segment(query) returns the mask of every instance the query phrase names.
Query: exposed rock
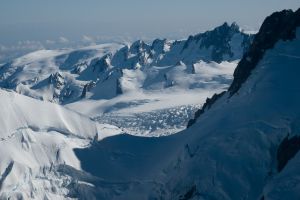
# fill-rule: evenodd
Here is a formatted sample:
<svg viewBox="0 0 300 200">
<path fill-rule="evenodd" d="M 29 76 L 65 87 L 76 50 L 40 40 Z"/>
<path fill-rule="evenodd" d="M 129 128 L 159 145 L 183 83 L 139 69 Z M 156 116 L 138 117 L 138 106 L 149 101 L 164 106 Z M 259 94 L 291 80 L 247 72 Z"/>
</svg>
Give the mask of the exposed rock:
<svg viewBox="0 0 300 200">
<path fill-rule="evenodd" d="M 231 45 L 230 41 L 234 35 L 240 33 L 243 37 L 243 43 L 240 45 L 243 47 L 244 51 L 246 51 L 251 42 L 251 35 L 241 32 L 239 27 L 236 23 L 232 23 L 230 26 L 225 22 L 224 24 L 214 29 L 214 30 L 203 33 L 193 36 L 189 36 L 188 40 L 185 43 L 182 50 L 183 51 L 188 48 L 190 44 L 194 41 L 199 44 L 199 48 L 201 49 L 205 48 L 206 49 L 212 48 L 211 56 L 211 60 L 220 63 L 225 58 L 222 58 L 226 55 L 232 58 L 233 57 L 233 53 L 231 49 Z"/>
<path fill-rule="evenodd" d="M 179 200 L 189 200 L 196 196 L 197 194 L 197 190 L 196 185 L 193 185 L 184 195 L 179 197 Z"/>
<path fill-rule="evenodd" d="M 287 136 L 280 144 L 277 151 L 277 168 L 278 172 L 282 171 L 282 170 L 291 159 L 299 152 L 300 148 L 300 136 L 296 136 L 289 138 L 289 136 Z"/>
<path fill-rule="evenodd" d="M 123 94 L 122 86 L 120 81 L 121 80 L 117 79 L 117 83 L 115 84 L 117 84 L 116 91 L 117 96 L 118 95 Z"/>
<path fill-rule="evenodd" d="M 263 57 L 265 53 L 268 49 L 272 49 L 276 43 L 280 40 L 286 41 L 294 39 L 296 36 L 296 28 L 300 26 L 300 9 L 295 12 L 291 10 L 284 10 L 280 12 L 275 12 L 264 21 L 259 31 L 255 36 L 253 41 L 247 53 L 245 53 L 242 59 L 239 63 L 234 73 L 234 79 L 229 89 L 231 95 L 235 94 L 250 75 L 252 70 L 256 67 L 258 63 Z"/>
<path fill-rule="evenodd" d="M 154 40 L 151 46 L 151 50 L 152 50 L 157 53 L 159 54 L 164 53 L 165 53 L 165 49 L 164 48 L 167 41 L 166 39 L 160 40 L 162 39 L 157 39 L 155 40 Z"/>
<path fill-rule="evenodd" d="M 79 63 L 75 65 L 74 66 L 74 70 L 73 68 L 72 73 L 79 74 L 87 68 L 87 62 L 81 62 L 83 63 Z"/>
<path fill-rule="evenodd" d="M 96 86 L 96 82 L 94 81 L 92 81 L 90 82 L 85 85 L 84 86 L 81 96 L 81 98 L 82 98 L 86 97 L 86 93 L 92 89 L 92 88 Z"/>
<path fill-rule="evenodd" d="M 224 90 L 223 92 L 218 94 L 214 94 L 211 98 L 207 98 L 206 101 L 202 107 L 202 108 L 195 112 L 195 115 L 193 119 L 189 120 L 187 127 L 188 128 L 194 124 L 196 122 L 197 118 L 199 118 L 205 111 L 206 110 L 210 109 L 213 104 L 226 93 Z"/>
<path fill-rule="evenodd" d="M 48 79 L 50 84 L 51 84 L 57 89 L 61 89 L 65 83 L 64 84 L 64 79 L 62 75 L 58 72 L 55 73 L 50 75 Z"/>
<path fill-rule="evenodd" d="M 98 58 L 93 60 L 90 65 L 93 69 L 93 72 L 98 73 L 98 74 L 104 72 L 108 70 L 110 66 L 111 54 L 108 54 L 104 56 L 99 59 Z"/>
<path fill-rule="evenodd" d="M 136 54 L 140 53 L 144 51 L 148 51 L 150 50 L 150 46 L 143 41 L 141 40 L 139 40 L 135 42 L 130 46 L 130 50 L 129 48 L 130 53 L 135 54 Z"/>
</svg>

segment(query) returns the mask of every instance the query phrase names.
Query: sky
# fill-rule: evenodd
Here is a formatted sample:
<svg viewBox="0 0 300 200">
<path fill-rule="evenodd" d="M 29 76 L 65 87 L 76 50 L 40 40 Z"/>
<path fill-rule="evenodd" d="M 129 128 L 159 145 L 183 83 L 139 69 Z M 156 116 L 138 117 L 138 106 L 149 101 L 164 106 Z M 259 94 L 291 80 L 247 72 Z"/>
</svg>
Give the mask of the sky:
<svg viewBox="0 0 300 200">
<path fill-rule="evenodd" d="M 86 44 L 96 42 L 105 42 L 140 39 L 165 38 L 177 39 L 213 28 L 227 21 L 229 23 L 236 22 L 243 28 L 249 30 L 258 30 L 265 17 L 276 11 L 289 8 L 294 10 L 300 7 L 300 0 L 294 0 L 187 0 L 0 0 L 0 62 L 1 60 L 1 52 L 29 48 L 43 48 L 44 46 L 53 47 L 57 44 L 64 46 L 73 45 L 79 42 Z"/>
</svg>

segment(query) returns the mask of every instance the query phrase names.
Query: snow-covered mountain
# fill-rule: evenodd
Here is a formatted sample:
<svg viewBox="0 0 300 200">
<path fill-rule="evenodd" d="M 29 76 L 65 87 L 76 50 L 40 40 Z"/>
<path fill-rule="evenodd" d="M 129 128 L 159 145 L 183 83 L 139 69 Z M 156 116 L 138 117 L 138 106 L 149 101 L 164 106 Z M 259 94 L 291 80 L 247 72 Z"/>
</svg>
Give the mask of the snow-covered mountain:
<svg viewBox="0 0 300 200">
<path fill-rule="evenodd" d="M 114 44 L 99 45 L 73 50 L 68 49 L 58 50 L 45 50 L 37 51 L 16 59 L 0 67 L 0 86 L 37 99 L 58 103 L 101 122 L 113 124 L 123 128 L 131 134 L 152 136 L 165 135 L 177 132 L 185 128 L 188 121 L 205 100 L 209 96 L 227 89 L 232 80 L 232 73 L 243 53 L 248 47 L 252 39 L 251 35 L 243 33 L 235 23 L 231 25 L 225 24 L 212 30 L 190 37 L 186 40 L 174 41 L 156 39 L 150 45 L 140 40 L 130 45 Z"/>
<path fill-rule="evenodd" d="M 295 12 L 290 10 L 274 13 L 265 20 L 259 32 L 255 37 L 250 49 L 243 57 L 234 74 L 234 80 L 228 92 L 209 102 L 192 126 L 181 134 L 188 137 L 176 153 L 168 156 L 173 157 L 173 163 L 165 166 L 165 174 L 161 176 L 164 183 L 162 187 L 157 186 L 153 196 L 166 199 L 299 199 L 300 195 L 299 188 L 299 152 L 300 147 L 299 138 L 299 129 L 300 111 L 298 103 L 300 99 L 300 90 L 298 77 L 300 61 L 300 8 Z"/>
<path fill-rule="evenodd" d="M 81 169 L 80 163 L 73 150 L 75 148 L 86 148 L 91 142 L 100 140 L 108 136 L 123 133 L 118 128 L 110 125 L 100 124 L 84 116 L 64 108 L 62 106 L 48 102 L 36 100 L 13 92 L 0 89 L 0 108 L 1 112 L 0 119 L 0 161 L 0 199 L 61 199 L 69 193 L 64 186 L 72 181 L 72 177 L 65 176 L 61 176 L 57 170 L 65 165 L 74 167 L 76 169 Z"/>
<path fill-rule="evenodd" d="M 131 66 L 115 66 L 113 57 L 120 54 L 121 49 L 108 47 L 111 54 L 98 58 L 97 54 L 103 52 L 106 47 L 97 48 L 96 56 L 74 76 L 74 82 L 83 83 L 78 97 L 59 102 L 63 105 L 37 100 L 11 91 L 1 90 L 0 106 L 4 114 L 0 116 L 0 124 L 3 129 L 0 133 L 0 199 L 153 199 L 299 199 L 299 146 L 300 93 L 298 73 L 300 72 L 300 9 L 295 12 L 288 10 L 275 13 L 267 18 L 247 51 L 242 57 L 234 73 L 234 79 L 228 91 L 208 99 L 203 107 L 189 124 L 189 128 L 179 133 L 163 137 L 140 137 L 124 134 L 116 127 L 99 123 L 85 116 L 104 108 L 117 109 L 124 108 L 124 114 L 132 110 L 145 112 L 145 107 L 150 105 L 149 112 L 159 106 L 156 102 L 174 105 L 182 105 L 183 99 L 187 101 L 197 91 L 223 91 L 230 82 L 228 69 L 232 63 L 227 60 L 213 62 L 195 61 L 187 62 L 183 56 L 173 64 L 158 64 L 168 61 L 163 58 L 153 64 L 147 60 L 141 65 L 141 61 Z M 8 83 L 17 83 L 22 77 L 26 77 L 48 67 L 28 67 L 25 74 L 26 64 L 19 68 L 14 65 L 15 61 L 2 67 L 3 84 L 17 91 L 17 84 L 13 86 Z M 57 89 L 61 88 L 65 74 L 52 72 L 46 80 Z M 25 83 L 26 95 L 41 98 L 46 93 L 35 91 L 38 87 L 33 87 L 35 82 Z M 128 60 L 142 48 L 148 48 L 141 42 L 137 42 L 142 46 L 132 51 L 128 56 Z M 236 30 L 235 26 L 224 25 L 216 29 L 219 33 L 225 27 Z M 207 99 L 208 93 L 201 93 L 199 101 Z M 98 70 L 99 76 L 91 77 L 93 69 Z M 60 62 L 65 59 L 65 53 L 57 52 L 62 56 Z M 50 58 L 52 64 L 60 55 Z M 198 88 L 187 93 L 187 88 Z M 147 105 L 139 99 L 148 99 Z M 72 75 L 71 70 L 65 70 L 66 74 Z M 50 65 L 57 69 L 62 65 Z M 164 99 L 163 96 L 174 97 Z"/>
<path fill-rule="evenodd" d="M 187 73 L 195 74 L 194 64 L 200 61 L 221 63 L 225 61 L 235 61 L 241 59 L 244 51 L 246 51 L 251 41 L 252 36 L 241 32 L 238 26 L 234 22 L 230 27 L 226 22 L 222 26 L 218 27 L 213 30 L 190 37 L 186 40 L 172 41 L 156 39 L 151 45 L 147 44 L 143 41 L 139 40 L 130 45 L 112 44 L 100 45 L 72 50 L 42 50 L 20 57 L 0 67 L 0 85 L 5 88 L 12 89 L 22 94 L 36 98 L 65 104 L 86 97 L 88 92 L 92 93 L 94 99 L 109 99 L 136 87 L 141 87 L 147 89 L 157 87 L 158 81 L 141 80 L 141 85 L 127 85 L 128 81 L 122 82 L 122 77 L 130 76 L 125 72 L 132 71 L 135 73 L 150 71 L 152 72 L 151 67 L 167 67 L 185 65 Z M 164 77 L 160 82 L 165 81 L 165 83 L 159 87 L 170 87 L 172 83 L 173 79 L 165 80 L 169 77 Z M 108 90 L 107 85 L 111 85 Z"/>
<path fill-rule="evenodd" d="M 40 50 L 23 56 L 3 65 L 0 69 L 0 83 L 2 88 L 12 89 L 21 94 L 43 100 L 62 103 L 72 100 L 73 98 L 81 96 L 84 83 L 83 83 L 76 79 L 78 75 L 87 68 L 91 60 L 102 56 L 119 48 L 122 45 L 114 44 L 107 44 L 103 45 L 98 45 L 74 50 L 70 49 L 54 50 Z"/>
<path fill-rule="evenodd" d="M 300 72 L 300 9 L 295 12 L 290 10 L 274 13 L 265 20 L 259 32 L 255 37 L 249 51 L 244 55 L 235 72 L 233 83 L 228 91 L 207 101 L 207 105 L 198 115 L 189 128 L 181 132 L 167 137 L 151 138 L 138 137 L 124 134 L 111 137 L 94 143 L 88 147 L 74 150 L 81 163 L 82 171 L 69 167 L 63 172 L 66 176 L 72 176 L 76 181 L 66 185 L 67 191 L 66 197 L 84 199 L 232 199 L 299 199 L 300 195 L 299 188 L 299 133 L 300 110 L 298 105 L 300 100 L 300 93 L 298 73 Z"/>
</svg>

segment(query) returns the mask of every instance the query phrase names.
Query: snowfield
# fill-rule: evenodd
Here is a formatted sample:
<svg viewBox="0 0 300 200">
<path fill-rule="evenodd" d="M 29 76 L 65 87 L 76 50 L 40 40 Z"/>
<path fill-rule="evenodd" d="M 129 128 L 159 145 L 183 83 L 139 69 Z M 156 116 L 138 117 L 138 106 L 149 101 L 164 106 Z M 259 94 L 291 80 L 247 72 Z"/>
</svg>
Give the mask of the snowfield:
<svg viewBox="0 0 300 200">
<path fill-rule="evenodd" d="M 232 74 L 239 60 L 250 44 L 252 36 L 241 32 L 239 28 L 235 23 L 231 24 L 224 24 L 210 31 L 191 36 L 186 40 L 173 41 L 164 39 L 155 39 L 151 45 L 139 40 L 131 44 L 105 44 L 76 49 L 42 50 L 30 53 L 0 66 L 0 87 L 10 89 L 27 96 L 40 100 L 54 102 L 96 120 L 116 125 L 128 133 L 133 135 L 154 136 L 169 135 L 184 129 L 196 110 L 204 103 L 207 98 L 228 88 L 233 78 Z M 180 118 L 180 120 L 167 118 L 165 113 L 169 113 Z M 178 113 L 173 111 L 180 107 Z"/>
<path fill-rule="evenodd" d="M 63 196 L 67 194 L 67 190 L 62 188 L 66 181 L 71 181 L 71 177 L 62 177 L 53 170 L 60 165 L 68 165 L 80 170 L 81 165 L 73 150 L 75 148 L 84 148 L 89 146 L 90 142 L 100 140 L 106 137 L 123 133 L 118 128 L 111 125 L 99 124 L 82 115 L 80 115 L 61 106 L 53 103 L 36 100 L 16 93 L 11 91 L 0 90 L 0 108 L 1 110 L 0 123 L 1 130 L 0 135 L 0 156 L 1 160 L 0 165 L 0 190 L 0 199 L 15 198 L 36 199 L 42 199 L 45 197 L 52 199 L 63 199 Z"/>
<path fill-rule="evenodd" d="M 214 62 L 209 63 L 201 62 L 194 64 L 195 74 L 186 73 L 187 69 L 186 65 L 172 66 L 166 68 L 156 67 L 147 68 L 145 72 L 141 72 L 137 73 L 133 70 L 129 75 L 124 73 L 122 79 L 127 80 L 130 84 L 123 84 L 128 86 L 127 92 L 114 98 L 106 100 L 88 99 L 79 101 L 66 105 L 67 108 L 71 109 L 93 118 L 100 122 L 104 122 L 115 125 L 124 129 L 127 133 L 135 135 L 153 136 L 170 135 L 186 128 L 188 120 L 192 118 L 194 113 L 206 99 L 216 93 L 226 90 L 231 82 L 233 71 L 238 62 L 223 62 L 219 64 Z M 164 87 L 165 81 L 164 75 L 167 75 L 169 80 L 172 80 L 173 86 L 166 88 Z M 141 77 L 141 73 L 145 78 L 142 83 L 137 79 Z M 173 120 L 165 115 L 167 115 L 175 118 Z"/>
<path fill-rule="evenodd" d="M 267 19 L 257 36 L 249 48 L 252 37 L 241 32 L 235 23 L 230 26 L 226 23 L 214 30 L 193 36 L 181 41 L 156 40 L 150 45 L 138 40 L 130 45 L 113 44 L 96 46 L 77 50 L 47 50 L 35 52 L 0 66 L 0 86 L 7 89 L 0 89 L 0 199 L 110 199 L 114 200 L 151 199 L 178 199 L 182 200 L 207 199 L 233 200 L 237 199 L 300 199 L 300 175 L 299 171 L 300 127 L 300 81 L 299 77 L 300 69 L 300 26 L 299 22 L 300 10 L 296 12 L 288 11 L 276 13 Z M 228 87 L 237 80 L 247 76 L 243 74 L 232 73 L 238 64 L 240 72 L 250 71 L 249 75 L 233 94 Z M 263 55 L 256 66 L 241 69 L 238 60 L 251 64 L 258 51 Z M 186 128 L 188 121 L 204 103 L 203 112 L 198 112 L 192 125 Z M 283 41 L 278 39 L 287 35 L 292 37 L 294 32 L 295 38 Z M 223 91 L 223 95 L 210 99 L 206 98 Z M 264 46 L 260 38 L 265 38 L 268 43 Z M 275 46 L 269 45 L 274 38 Z M 281 32 L 273 32 L 279 28 Z"/>
<path fill-rule="evenodd" d="M 273 49 L 267 50 L 263 58 L 252 72 L 250 76 L 238 92 L 231 97 L 229 92 L 225 93 L 215 104 L 197 119 L 196 123 L 189 128 L 179 133 L 167 137 L 147 138 L 124 135 L 120 135 L 104 139 L 88 148 L 75 150 L 76 154 L 83 164 L 83 169 L 103 181 L 92 181 L 94 187 L 86 187 L 84 191 L 77 191 L 79 196 L 88 192 L 94 194 L 89 198 L 108 199 L 261 199 L 298 199 L 300 195 L 299 190 L 299 153 L 292 157 L 279 172 L 278 149 L 282 141 L 299 137 L 300 110 L 298 104 L 300 100 L 300 92 L 298 75 L 300 71 L 299 65 L 300 29 L 298 29 L 296 38 L 291 41 L 278 41 Z M 99 162 L 95 162 L 96 158 L 100 158 Z"/>
</svg>

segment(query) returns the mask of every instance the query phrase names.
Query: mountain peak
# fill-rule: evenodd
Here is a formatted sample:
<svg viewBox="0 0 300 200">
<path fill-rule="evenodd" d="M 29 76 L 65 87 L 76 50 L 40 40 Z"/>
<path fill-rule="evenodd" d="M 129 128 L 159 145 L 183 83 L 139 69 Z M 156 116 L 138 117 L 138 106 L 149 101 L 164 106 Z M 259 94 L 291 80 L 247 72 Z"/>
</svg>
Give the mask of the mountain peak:
<svg viewBox="0 0 300 200">
<path fill-rule="evenodd" d="M 239 31 L 240 29 L 239 25 L 235 22 L 233 22 L 230 27 L 232 29 Z"/>
<path fill-rule="evenodd" d="M 243 58 L 238 65 L 234 73 L 234 80 L 232 84 L 229 89 L 231 95 L 237 92 L 241 86 L 247 79 L 251 73 L 252 70 L 254 69 L 265 53 L 266 50 L 273 48 L 276 43 L 280 40 L 293 40 L 296 36 L 296 28 L 300 26 L 300 9 L 295 12 L 291 10 L 285 10 L 278 12 L 274 13 L 265 19 L 259 31 L 255 36 L 253 42 L 250 47 L 248 52 L 244 54 Z"/>
<path fill-rule="evenodd" d="M 220 30 L 220 29 L 223 30 L 231 30 L 235 32 L 239 32 L 240 30 L 240 29 L 239 25 L 235 22 L 234 22 L 229 25 L 228 22 L 224 22 L 223 24 L 219 26 L 214 29 L 213 30 L 213 31 Z"/>
<path fill-rule="evenodd" d="M 131 46 L 130 47 L 130 52 L 136 54 L 136 53 L 140 53 L 142 51 L 146 48 L 148 48 L 148 45 L 142 40 L 138 40 L 134 42 L 133 42 Z"/>
</svg>

